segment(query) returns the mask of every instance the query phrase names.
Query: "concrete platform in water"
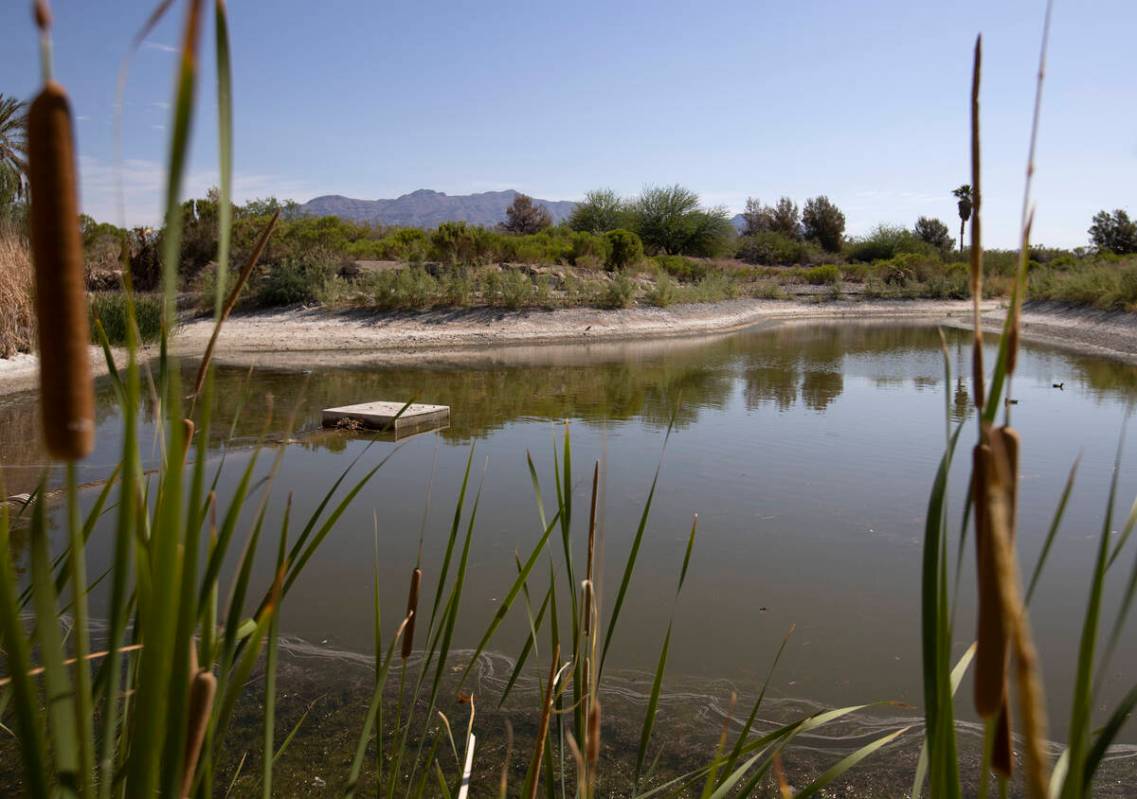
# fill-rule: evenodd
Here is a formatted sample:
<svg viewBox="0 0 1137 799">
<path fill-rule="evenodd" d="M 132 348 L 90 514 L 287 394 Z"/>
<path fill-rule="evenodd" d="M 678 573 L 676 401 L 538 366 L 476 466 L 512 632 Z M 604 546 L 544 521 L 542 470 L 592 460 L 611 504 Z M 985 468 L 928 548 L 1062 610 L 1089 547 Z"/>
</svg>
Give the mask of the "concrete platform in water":
<svg viewBox="0 0 1137 799">
<path fill-rule="evenodd" d="M 379 401 L 325 409 L 322 413 L 322 423 L 324 427 L 356 427 L 399 434 L 425 431 L 449 426 L 450 414 L 449 406 L 414 403 L 408 406 L 403 402 Z"/>
</svg>

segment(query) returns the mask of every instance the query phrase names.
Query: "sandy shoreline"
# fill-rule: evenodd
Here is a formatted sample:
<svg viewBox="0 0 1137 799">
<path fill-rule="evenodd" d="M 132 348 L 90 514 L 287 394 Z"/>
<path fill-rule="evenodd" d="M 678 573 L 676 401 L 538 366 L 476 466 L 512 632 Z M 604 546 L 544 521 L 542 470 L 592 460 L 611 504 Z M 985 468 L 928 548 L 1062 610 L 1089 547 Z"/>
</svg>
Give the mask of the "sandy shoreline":
<svg viewBox="0 0 1137 799">
<path fill-rule="evenodd" d="M 743 299 L 711 304 L 605 310 L 576 308 L 547 311 L 509 311 L 493 308 L 440 310 L 418 313 L 381 313 L 300 309 L 234 315 L 226 324 L 215 354 L 220 361 L 290 367 L 407 363 L 475 363 L 480 361 L 566 359 L 583 350 L 591 356 L 605 349 L 674 347 L 680 339 L 722 335 L 741 328 L 818 320 L 853 320 L 857 321 L 916 320 L 969 329 L 971 304 L 967 301 L 842 301 L 821 303 Z M 1137 315 L 1033 303 L 1024 310 L 1023 335 L 1026 340 L 1137 364 Z M 0 361 L 0 395 L 35 389 L 38 365 L 35 356 L 23 355 Z M 201 354 L 212 331 L 212 321 L 198 318 L 180 327 L 173 341 L 172 353 L 184 356 Z M 997 332 L 1006 313 L 1002 303 L 988 300 L 983 305 L 985 327 Z M 107 371 L 102 352 L 93 347 L 90 356 L 97 375 Z"/>
</svg>

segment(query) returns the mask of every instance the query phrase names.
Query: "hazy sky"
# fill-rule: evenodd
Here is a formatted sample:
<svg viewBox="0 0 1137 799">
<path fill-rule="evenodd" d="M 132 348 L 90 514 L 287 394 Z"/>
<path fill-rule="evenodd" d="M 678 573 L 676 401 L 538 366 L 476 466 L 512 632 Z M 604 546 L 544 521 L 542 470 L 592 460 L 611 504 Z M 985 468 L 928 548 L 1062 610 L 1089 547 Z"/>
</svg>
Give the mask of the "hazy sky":
<svg viewBox="0 0 1137 799">
<path fill-rule="evenodd" d="M 952 187 L 967 181 L 967 98 L 973 38 L 982 31 L 985 45 L 983 125 L 986 239 L 991 247 L 1015 244 L 1043 10 L 1039 0 L 948 2 L 897 0 L 634 2 L 378 2 L 374 0 L 230 0 L 236 104 L 236 190 L 239 199 L 272 194 L 302 200 L 321 194 L 385 198 L 426 187 L 454 194 L 512 187 L 547 199 L 578 199 L 590 188 L 606 186 L 630 196 L 647 184 L 679 182 L 698 191 L 706 204 L 740 210 L 747 196 L 804 198 L 825 193 L 846 211 L 850 234 L 863 233 L 879 222 L 911 224 L 919 215 L 939 216 L 958 229 Z M 1137 207 L 1137 4 L 1130 0 L 1058 0 L 1055 15 L 1038 159 L 1036 241 L 1056 245 L 1083 245 L 1091 215 L 1101 208 Z M 73 96 L 80 148 L 84 208 L 95 217 L 121 222 L 115 203 L 114 101 L 117 68 L 155 0 L 55 0 L 56 74 Z M 133 58 L 124 108 L 123 166 L 127 223 L 157 221 L 181 3 Z M 30 98 L 40 78 L 29 2 L 6 0 L 0 7 L 0 92 Z M 199 194 L 216 181 L 216 117 L 210 20 L 188 190 Z"/>
</svg>

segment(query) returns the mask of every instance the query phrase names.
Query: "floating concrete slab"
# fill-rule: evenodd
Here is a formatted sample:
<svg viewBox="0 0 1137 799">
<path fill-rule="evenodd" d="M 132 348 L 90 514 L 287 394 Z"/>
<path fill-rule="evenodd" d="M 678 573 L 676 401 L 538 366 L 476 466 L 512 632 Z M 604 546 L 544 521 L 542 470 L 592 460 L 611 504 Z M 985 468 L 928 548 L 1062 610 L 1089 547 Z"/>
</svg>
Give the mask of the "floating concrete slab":
<svg viewBox="0 0 1137 799">
<path fill-rule="evenodd" d="M 398 435 L 425 431 L 449 426 L 450 412 L 449 406 L 422 404 L 414 403 L 402 410 L 407 403 L 399 402 L 380 401 L 326 409 L 322 413 L 322 424 L 326 427 L 358 427 L 389 432 Z"/>
</svg>

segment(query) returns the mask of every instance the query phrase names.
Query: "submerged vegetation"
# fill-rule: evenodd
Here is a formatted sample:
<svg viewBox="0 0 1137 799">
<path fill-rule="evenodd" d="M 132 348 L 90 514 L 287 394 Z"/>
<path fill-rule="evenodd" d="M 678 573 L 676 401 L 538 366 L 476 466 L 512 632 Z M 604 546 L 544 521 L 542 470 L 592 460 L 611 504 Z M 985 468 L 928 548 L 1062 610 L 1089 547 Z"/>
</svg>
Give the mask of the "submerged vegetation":
<svg viewBox="0 0 1137 799">
<path fill-rule="evenodd" d="M 275 485 L 287 444 L 255 446 L 227 503 L 217 498 L 222 465 L 208 458 L 216 382 L 208 350 L 191 380 L 164 350 L 174 326 L 178 283 L 205 278 L 207 263 L 187 269 L 185 257 L 201 225 L 216 229 L 218 264 L 210 283 L 217 330 L 246 287 L 257 303 L 325 301 L 345 278 L 333 265 L 338 252 L 317 246 L 320 232 L 338 227 L 326 220 L 285 220 L 276 231 L 277 215 L 210 214 L 179 204 L 206 3 L 188 0 L 171 135 L 166 228 L 140 282 L 158 277 L 153 305 L 127 289 L 117 301 L 93 300 L 96 329 L 127 344 L 127 363 L 110 374 L 126 433 L 117 467 L 82 514 L 75 465 L 91 446 L 89 426 L 55 426 L 53 450 L 65 464 L 63 535 L 53 550 L 44 485 L 20 510 L 0 505 L 0 644 L 5 655 L 0 707 L 19 744 L 27 796 L 213 796 L 236 784 L 245 761 L 230 766 L 225 752 L 239 706 L 258 691 L 259 772 L 249 787 L 267 797 L 273 794 L 275 762 L 305 724 L 306 712 L 282 736 L 277 724 L 281 605 L 350 505 L 398 454 L 364 449 L 311 510 L 293 507 L 287 487 Z M 767 677 L 734 736 L 727 727 L 696 768 L 665 774 L 656 724 L 670 654 L 671 621 L 662 639 L 631 767 L 618 769 L 603 744 L 612 725 L 605 685 L 607 659 L 632 591 L 660 475 L 655 469 L 626 556 L 602 570 L 598 545 L 601 463 L 586 466 L 590 504 L 573 504 L 580 473 L 567 427 L 554 447 L 552 492 L 528 457 L 538 525 L 473 652 L 454 652 L 455 631 L 471 622 L 463 599 L 483 487 L 471 446 L 456 496 L 444 554 L 438 563 L 408 563 L 408 600 L 393 634 L 384 635 L 378 583 L 374 585 L 374 676 L 339 786 L 343 795 L 467 796 L 475 762 L 483 762 L 476 698 L 462 691 L 507 617 L 524 613 L 530 629 L 497 703 L 522 690 L 521 676 L 538 672 L 519 739 L 507 736 L 498 785 L 478 785 L 478 794 L 591 797 L 605 795 L 812 796 L 911 731 L 902 726 L 872 738 L 792 790 L 783 758 L 804 735 L 872 706 L 858 703 L 760 727 Z M 1102 719 L 1095 716 L 1095 688 L 1123 630 L 1137 590 L 1137 561 L 1121 579 L 1127 588 L 1112 619 L 1103 614 L 1104 587 L 1137 525 L 1137 511 L 1112 535 L 1117 470 L 1098 540 L 1074 683 L 1066 750 L 1055 763 L 1046 756 L 1041 681 L 1026 610 L 1049 549 L 1045 547 L 1024 591 L 1014 545 L 1020 446 L 1004 399 L 1015 374 L 1021 305 L 1031 284 L 1029 185 L 1024 204 L 1023 246 L 1017 257 L 982 252 L 978 125 L 980 48 L 976 45 L 973 89 L 972 181 L 968 193 L 971 239 L 966 267 L 908 246 L 944 238 L 933 224 L 934 240 L 883 228 L 855 257 L 795 265 L 794 280 L 826 288 L 857 280 L 881 292 L 944 279 L 944 291 L 980 299 L 992 272 L 1012 299 L 993 371 L 983 364 L 982 327 L 976 323 L 971 393 L 979 422 L 969 487 L 980 591 L 977 642 L 953 664 L 952 642 L 972 637 L 954 618 L 954 595 L 970 526 L 952 541 L 946 514 L 948 473 L 963 429 L 945 397 L 945 451 L 927 504 L 922 575 L 924 742 L 911 793 L 949 799 L 963 795 L 953 695 L 974 662 L 976 708 L 987 724 L 979 794 L 987 797 L 992 780 L 1005 793 L 1013 767 L 1011 721 L 1020 727 L 1027 794 L 1075 799 L 1092 794 L 1095 775 L 1137 701 L 1137 686 Z M 610 247 L 568 231 L 544 230 L 499 246 L 542 243 L 598 264 L 647 244 L 657 276 L 646 297 L 663 306 L 690 292 L 717 297 L 775 281 L 773 267 L 718 265 L 680 251 L 715 240 L 722 216 L 700 211 L 690 195 L 673 186 L 630 209 L 642 215 L 639 232 L 602 237 Z M 488 296 L 508 307 L 549 301 L 547 274 L 483 268 L 495 233 L 446 224 L 430 235 L 399 231 L 406 245 L 439 255 L 442 271 L 424 264 L 355 279 L 381 307 L 419 307 L 440 297 Z M 61 134 L 53 151 L 32 153 L 33 225 L 68 231 L 68 238 L 32 237 L 35 267 L 65 269 L 70 280 L 83 280 L 71 141 Z M 69 415 L 90 405 L 92 382 L 69 348 L 48 346 L 41 353 L 52 391 L 43 393 L 45 428 L 51 430 L 59 407 Z M 228 209 L 232 177 L 228 31 L 224 2 L 214 6 L 222 159 L 217 208 Z M 40 286 L 39 333 L 87 345 L 84 306 Z M 621 308 L 636 298 L 636 264 L 617 265 L 594 301 Z M 157 470 L 143 471 L 139 433 L 145 386 L 155 413 Z M 819 197 L 808 207 L 817 247 L 834 246 L 835 208 Z M 114 559 L 103 575 L 88 575 L 86 552 L 91 535 L 112 535 Z M 674 573 L 677 604 L 690 569 L 698 567 L 696 518 Z M 793 203 L 773 212 L 773 227 L 752 233 L 792 240 Z M 154 326 L 163 346 L 153 374 L 138 358 L 138 345 Z M 267 546 L 276 564 L 268 585 L 254 585 L 252 561 Z M 88 601 L 99 583 L 108 595 L 106 626 L 92 624 Z M 30 569 L 22 577 L 13 561 L 15 533 L 27 536 Z M 37 15 L 49 64 L 50 15 L 40 2 Z M 69 325 L 52 331 L 51 303 L 66 311 Z M 1062 495 L 1047 540 L 1057 535 L 1066 501 Z M 54 107 L 53 125 L 69 123 L 65 102 Z M 267 523 L 269 506 L 282 507 L 279 526 Z M 663 456 L 679 405 L 659 442 Z M 1132 288 L 1128 278 L 1118 281 L 1119 303 Z M 292 416 L 286 403 L 267 414 Z M 229 254 L 243 268 L 229 275 Z M 783 652 L 771 652 L 771 674 Z M 573 559 L 579 541 L 588 555 Z"/>
</svg>

